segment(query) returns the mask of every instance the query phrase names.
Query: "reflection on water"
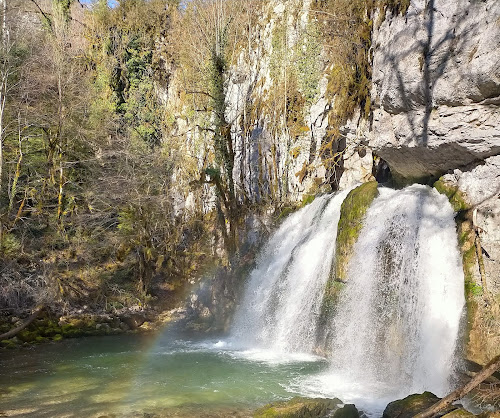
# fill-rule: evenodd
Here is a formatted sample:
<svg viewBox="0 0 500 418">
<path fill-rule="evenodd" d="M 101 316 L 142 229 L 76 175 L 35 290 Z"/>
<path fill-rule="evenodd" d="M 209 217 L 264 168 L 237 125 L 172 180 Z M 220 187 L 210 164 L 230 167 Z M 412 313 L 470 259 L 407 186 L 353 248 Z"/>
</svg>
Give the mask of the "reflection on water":
<svg viewBox="0 0 500 418">
<path fill-rule="evenodd" d="M 166 335 L 159 340 L 141 336 L 125 336 L 81 339 L 11 351 L 0 351 L 0 416 L 27 417 L 59 417 L 144 416 L 151 413 L 155 416 L 202 417 L 240 417 L 251 416 L 251 411 L 268 402 L 289 398 L 297 394 L 289 388 L 291 381 L 323 371 L 327 365 L 324 360 L 311 356 L 298 356 L 288 357 L 271 352 L 235 351 L 226 343 L 221 341 L 205 342 L 173 341 Z"/>
</svg>

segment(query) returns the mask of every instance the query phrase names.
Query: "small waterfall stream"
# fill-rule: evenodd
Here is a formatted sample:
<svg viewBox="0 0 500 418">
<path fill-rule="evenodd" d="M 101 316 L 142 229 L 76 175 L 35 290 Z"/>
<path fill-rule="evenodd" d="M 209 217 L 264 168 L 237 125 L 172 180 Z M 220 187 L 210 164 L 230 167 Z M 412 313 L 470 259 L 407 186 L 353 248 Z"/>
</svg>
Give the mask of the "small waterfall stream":
<svg viewBox="0 0 500 418">
<path fill-rule="evenodd" d="M 345 191 L 334 195 L 326 195 L 318 198 L 310 204 L 287 218 L 280 227 L 272 236 L 260 255 L 256 268 L 251 274 L 241 306 L 236 315 L 231 339 L 241 346 L 262 348 L 280 352 L 313 352 L 317 328 L 317 320 L 325 286 L 329 276 L 335 249 L 335 240 L 341 205 L 349 191 Z"/>
<path fill-rule="evenodd" d="M 464 305 L 463 274 L 457 241 L 453 210 L 446 198 L 429 187 L 414 185 L 401 190 L 379 188 L 380 194 L 369 209 L 349 266 L 349 279 L 341 296 L 336 315 L 332 320 L 333 338 L 330 366 L 325 373 L 294 383 L 294 389 L 313 396 L 336 396 L 372 411 L 399 397 L 426 390 L 442 395 L 448 391 L 460 321 Z M 243 301 L 235 319 L 232 336 L 239 345 L 250 348 L 257 347 L 283 352 L 313 352 L 316 343 L 318 313 L 334 257 L 335 240 L 342 202 L 348 191 L 336 195 L 317 198 L 312 204 L 289 217 L 272 237 L 262 252 L 257 267 L 251 274 Z"/>
<path fill-rule="evenodd" d="M 441 395 L 447 390 L 464 301 L 463 274 L 455 229 L 454 214 L 445 196 L 425 186 L 415 185 L 399 191 L 380 188 L 380 194 L 368 211 L 365 224 L 355 247 L 349 270 L 349 281 L 334 321 L 332 368 L 357 380 L 367 381 L 379 386 L 386 384 L 412 393 L 429 390 Z"/>
</svg>

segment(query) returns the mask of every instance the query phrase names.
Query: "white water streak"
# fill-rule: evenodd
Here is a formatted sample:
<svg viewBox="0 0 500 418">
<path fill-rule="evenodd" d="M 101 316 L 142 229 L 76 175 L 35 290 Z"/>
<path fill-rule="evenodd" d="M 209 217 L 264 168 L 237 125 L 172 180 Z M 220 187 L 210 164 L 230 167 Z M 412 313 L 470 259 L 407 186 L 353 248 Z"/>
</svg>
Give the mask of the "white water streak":
<svg viewBox="0 0 500 418">
<path fill-rule="evenodd" d="M 371 416 L 378 416 L 389 401 L 429 389 L 441 397 L 449 390 L 460 320 L 464 305 L 464 280 L 457 240 L 454 213 L 447 199 L 429 187 L 414 185 L 401 190 L 380 189 L 380 195 L 369 208 L 348 269 L 348 282 L 341 296 L 332 327 L 334 337 L 330 368 L 322 374 L 307 378 L 299 378 L 289 386 L 290 390 L 313 396 L 340 397 L 344 402 L 355 403 Z M 273 236 L 261 254 L 256 268 L 251 275 L 242 304 L 233 327 L 233 344 L 258 352 L 279 353 L 313 352 L 316 339 L 318 313 L 334 256 L 336 235 L 341 204 L 348 191 L 333 197 L 325 196 L 317 199 L 309 206 L 290 216 Z"/>
<path fill-rule="evenodd" d="M 349 268 L 349 279 L 334 322 L 334 336 L 331 374 L 335 376 L 330 380 L 345 383 L 349 381 L 363 383 L 361 390 L 373 397 L 394 398 L 429 390 L 441 396 L 448 392 L 461 316 L 464 305 L 464 280 L 457 240 L 453 211 L 445 196 L 426 186 L 414 185 L 398 191 L 380 188 L 380 194 L 368 211 L 364 227 L 356 244 Z M 331 387 L 340 396 L 337 388 Z"/>
<path fill-rule="evenodd" d="M 317 321 L 326 283 L 329 276 L 335 249 L 335 240 L 341 204 L 349 191 L 346 191 L 333 196 L 329 195 L 317 198 L 314 202 L 297 212 L 289 216 L 272 237 L 261 253 L 256 268 L 251 274 L 241 306 L 237 313 L 233 328 L 233 340 L 243 347 L 257 347 L 280 352 L 312 352 L 316 341 Z"/>
</svg>

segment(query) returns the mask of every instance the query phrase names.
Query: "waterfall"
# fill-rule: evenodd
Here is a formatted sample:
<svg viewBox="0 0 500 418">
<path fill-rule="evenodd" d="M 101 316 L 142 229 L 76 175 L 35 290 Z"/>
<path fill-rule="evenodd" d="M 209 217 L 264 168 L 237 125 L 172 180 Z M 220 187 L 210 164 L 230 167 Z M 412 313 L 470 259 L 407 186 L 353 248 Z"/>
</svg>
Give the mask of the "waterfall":
<svg viewBox="0 0 500 418">
<path fill-rule="evenodd" d="M 321 305 L 325 286 L 329 276 L 335 251 L 335 240 L 340 213 L 340 207 L 348 192 L 344 191 L 335 195 L 325 195 L 317 198 L 309 205 L 289 216 L 272 236 L 258 257 L 257 266 L 250 276 L 240 308 L 236 315 L 232 330 L 232 340 L 245 347 L 257 347 L 282 352 L 310 352 L 314 349 L 317 329 L 317 320 Z"/>
<path fill-rule="evenodd" d="M 299 384 L 309 393 L 321 393 L 327 396 L 334 394 L 347 402 L 354 402 L 378 415 L 389 401 L 428 390 L 442 397 L 449 391 L 460 321 L 464 305 L 464 282 L 453 211 L 446 197 L 426 186 L 414 185 L 401 190 L 379 189 L 380 193 L 369 209 L 349 265 L 348 282 L 341 297 L 333 323 L 333 339 L 330 370 L 320 376 Z"/>
<path fill-rule="evenodd" d="M 367 381 L 379 385 L 384 383 L 411 392 L 430 390 L 442 396 L 447 390 L 464 301 L 463 275 L 457 241 L 453 211 L 446 198 L 429 187 L 414 185 L 399 191 L 380 188 L 380 195 L 373 203 L 367 214 L 365 225 L 356 244 L 349 268 L 349 281 L 339 307 L 334 323 L 335 340 L 333 346 L 332 369 L 347 372 L 353 379 Z"/>
<path fill-rule="evenodd" d="M 446 197 L 427 186 L 413 185 L 401 190 L 379 188 L 380 193 L 368 210 L 348 268 L 348 280 L 340 296 L 335 315 L 331 322 L 333 340 L 328 370 L 311 378 L 301 378 L 291 384 L 290 389 L 311 396 L 338 397 L 346 402 L 354 403 L 377 416 L 388 402 L 410 394 L 429 390 L 442 397 L 449 389 L 460 322 L 464 306 L 464 282 L 453 211 Z M 317 198 L 311 205 L 290 216 L 272 236 L 260 255 L 256 268 L 251 274 L 244 297 L 234 323 L 233 338 L 243 346 L 265 348 L 282 352 L 313 352 L 316 342 L 318 315 L 324 291 L 332 266 L 341 203 L 348 192 L 344 192 L 336 195 Z"/>
</svg>

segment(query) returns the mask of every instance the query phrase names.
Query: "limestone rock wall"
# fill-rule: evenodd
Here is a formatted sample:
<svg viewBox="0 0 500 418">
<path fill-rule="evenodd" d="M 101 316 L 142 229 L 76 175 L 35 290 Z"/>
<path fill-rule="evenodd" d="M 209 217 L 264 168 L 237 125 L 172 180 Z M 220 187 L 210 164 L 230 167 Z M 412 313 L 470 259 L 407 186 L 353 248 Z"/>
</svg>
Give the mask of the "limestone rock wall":
<svg viewBox="0 0 500 418">
<path fill-rule="evenodd" d="M 471 281 L 467 295 L 468 303 L 467 338 L 465 350 L 465 354 L 468 359 L 481 364 L 485 363 L 498 354 L 500 349 L 500 156 L 495 156 L 487 159 L 481 164 L 467 171 L 455 170 L 441 178 L 448 184 L 458 188 L 466 201 L 469 208 L 464 217 L 464 223 L 471 224 L 474 232 L 469 246 L 479 245 L 481 252 L 480 259 L 474 246 L 468 257 L 464 257 L 464 267 L 466 274 L 466 279 Z M 480 263 L 484 265 L 484 271 L 481 275 Z M 465 229 L 461 224 L 461 230 Z"/>
<path fill-rule="evenodd" d="M 327 130 L 329 102 L 325 97 L 326 87 L 326 80 L 323 76 L 318 82 L 318 91 L 311 104 L 304 108 L 303 132 L 293 136 L 285 126 L 283 115 L 274 114 L 274 107 L 280 106 L 284 98 L 277 80 L 272 78 L 278 73 L 282 78 L 296 65 L 293 61 L 293 51 L 297 49 L 308 23 L 310 0 L 272 0 L 264 9 L 264 13 L 254 34 L 253 45 L 241 51 L 228 84 L 228 120 L 233 122 L 232 129 L 236 159 L 234 176 L 240 195 L 256 203 L 272 195 L 277 200 L 300 201 L 305 194 L 310 193 L 315 194 L 320 186 L 327 180 L 325 171 L 318 153 Z M 312 58 L 317 61 L 319 73 L 325 70 L 321 56 Z M 278 34 L 282 37 L 277 41 Z"/>
<path fill-rule="evenodd" d="M 373 42 L 374 52 L 372 101 L 374 105 L 372 146 L 377 155 L 386 160 L 394 173 L 410 181 L 443 174 L 450 170 L 483 160 L 500 152 L 500 3 L 496 0 L 475 1 L 469 0 L 412 0 L 406 16 L 390 16 L 374 31 Z"/>
</svg>

